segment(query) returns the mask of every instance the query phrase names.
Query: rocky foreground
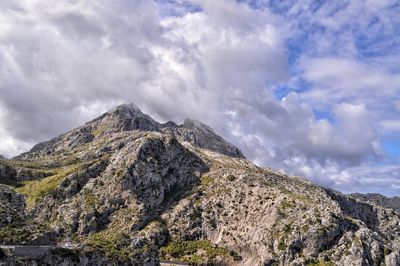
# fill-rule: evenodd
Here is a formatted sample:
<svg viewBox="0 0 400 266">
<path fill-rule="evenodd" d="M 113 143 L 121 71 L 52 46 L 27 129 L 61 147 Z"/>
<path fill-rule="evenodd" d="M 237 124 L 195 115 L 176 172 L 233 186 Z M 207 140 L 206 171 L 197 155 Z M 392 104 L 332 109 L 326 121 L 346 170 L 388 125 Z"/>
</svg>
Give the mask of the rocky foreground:
<svg viewBox="0 0 400 266">
<path fill-rule="evenodd" d="M 197 121 L 186 120 L 182 126 L 171 122 L 160 124 L 131 104 L 120 106 L 84 125 L 50 141 L 38 144 L 29 152 L 10 160 L 0 159 L 0 193 L 0 251 L 0 265 L 158 265 L 160 260 L 182 261 L 201 265 L 400 265 L 400 217 L 397 212 L 374 203 L 361 201 L 315 185 L 301 178 L 288 176 L 269 169 L 259 167 L 246 160 L 240 150 L 228 143 L 207 126 Z M 22 256 L 12 252 L 11 245 L 51 245 L 48 252 Z"/>
</svg>

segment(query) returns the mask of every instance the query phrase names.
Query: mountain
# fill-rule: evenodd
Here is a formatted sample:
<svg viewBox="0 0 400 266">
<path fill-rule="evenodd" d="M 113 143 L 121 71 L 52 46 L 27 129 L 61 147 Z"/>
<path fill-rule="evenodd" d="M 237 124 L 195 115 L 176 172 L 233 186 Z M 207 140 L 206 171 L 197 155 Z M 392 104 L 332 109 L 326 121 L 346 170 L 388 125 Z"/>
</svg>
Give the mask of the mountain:
<svg viewBox="0 0 400 266">
<path fill-rule="evenodd" d="M 211 150 L 233 157 L 244 158 L 241 151 L 218 135 L 209 127 L 199 121 L 186 119 L 183 125 L 178 126 L 173 122 L 169 122 L 161 124 L 154 120 L 148 115 L 143 113 L 138 107 L 131 103 L 118 106 L 110 111 L 78 128 L 49 141 L 40 143 L 36 145 L 28 152 L 16 157 L 16 159 L 32 159 L 40 157 L 50 157 L 46 155 L 59 155 L 61 150 L 70 150 L 87 143 L 108 137 L 113 134 L 135 130 L 149 132 L 157 132 L 172 135 L 182 142 L 186 141 L 197 147 Z"/>
<path fill-rule="evenodd" d="M 374 193 L 360 194 L 362 193 L 351 193 L 350 196 L 363 202 L 365 202 L 378 205 L 387 208 L 392 209 L 398 213 L 400 214 L 400 197 L 393 197 L 389 198 L 384 196 L 380 194 Z"/>
<path fill-rule="evenodd" d="M 82 126 L 49 141 L 37 144 L 32 150 L 9 160 L 0 159 L 0 180 L 2 184 L 0 191 L 0 240 L 4 245 L 0 257 L 6 266 L 16 262 L 22 265 L 42 264 L 59 265 L 158 265 L 160 260 L 188 262 L 201 265 L 400 265 L 400 215 L 391 209 L 357 200 L 351 197 L 316 185 L 302 178 L 289 176 L 256 165 L 245 159 L 240 150 L 220 137 L 209 127 L 198 121 L 186 120 L 181 126 L 171 122 L 159 123 L 132 104 L 119 106 Z M 24 253 L 13 245 L 26 244 Z M 49 244 L 45 251 L 38 245 Z"/>
</svg>

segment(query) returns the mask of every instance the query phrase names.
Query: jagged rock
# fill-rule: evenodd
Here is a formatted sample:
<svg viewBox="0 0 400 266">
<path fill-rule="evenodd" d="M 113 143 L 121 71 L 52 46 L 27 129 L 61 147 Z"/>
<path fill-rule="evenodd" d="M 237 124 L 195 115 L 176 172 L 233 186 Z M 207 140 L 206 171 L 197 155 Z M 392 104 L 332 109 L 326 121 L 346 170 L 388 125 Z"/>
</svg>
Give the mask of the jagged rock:
<svg viewBox="0 0 400 266">
<path fill-rule="evenodd" d="M 394 210 L 398 213 L 400 213 L 400 197 L 395 197 L 389 198 L 379 194 L 375 193 L 369 193 L 365 194 L 357 193 L 352 193 L 354 194 L 350 194 L 350 196 L 361 201 L 366 202 L 387 208 L 390 208 Z"/>
<path fill-rule="evenodd" d="M 240 150 L 236 147 L 226 141 L 221 137 L 216 134 L 211 128 L 197 120 L 185 119 L 184 124 L 180 127 L 175 127 L 164 129 L 163 132 L 167 132 L 171 133 L 175 135 L 182 141 L 187 141 L 194 145 L 194 146 L 215 151 L 232 157 L 243 158 L 245 157 Z"/>
<path fill-rule="evenodd" d="M 15 193 L 14 191 L 7 186 L 0 184 L 0 228 L 4 227 L 4 226 L 18 222 L 24 219 L 25 212 L 25 201 L 23 195 Z"/>
<path fill-rule="evenodd" d="M 78 265 L 134 264 L 143 265 L 156 265 L 159 258 L 207 264 L 238 265 L 366 265 L 399 266 L 400 242 L 400 216 L 395 211 L 373 204 L 363 202 L 337 192 L 317 186 L 301 178 L 288 176 L 266 168 L 259 167 L 246 160 L 238 149 L 217 135 L 212 129 L 198 121 L 187 120 L 180 126 L 172 122 L 160 124 L 133 105 L 121 105 L 78 128 L 49 141 L 37 145 L 29 152 L 21 155 L 5 163 L 16 173 L 29 170 L 34 174 L 33 180 L 20 183 L 16 190 L 25 194 L 29 214 L 37 224 L 42 224 L 57 231 L 60 241 L 74 241 L 80 248 L 75 257 L 79 259 Z M 50 256 L 48 260 L 30 259 L 29 263 L 69 263 L 60 255 Z M 87 256 L 88 249 L 98 255 Z"/>
<path fill-rule="evenodd" d="M 189 141 L 195 146 L 212 150 L 230 156 L 244 158 L 241 151 L 218 135 L 209 127 L 198 121 L 186 119 L 183 125 L 179 126 L 171 121 L 161 124 L 142 112 L 137 106 L 131 103 L 118 106 L 95 119 L 78 128 L 49 141 L 43 142 L 36 145 L 28 152 L 18 156 L 14 159 L 32 159 L 49 155 L 61 155 L 69 150 L 91 142 L 96 139 L 100 139 L 114 133 L 137 130 L 142 131 L 159 132 L 163 132 L 177 136 L 181 141 Z"/>
<path fill-rule="evenodd" d="M 16 180 L 16 176 L 17 174 L 15 169 L 9 166 L 6 162 L 6 160 L 0 160 L 0 180 L 4 183 L 8 181 L 9 182 L 15 181 Z"/>
</svg>

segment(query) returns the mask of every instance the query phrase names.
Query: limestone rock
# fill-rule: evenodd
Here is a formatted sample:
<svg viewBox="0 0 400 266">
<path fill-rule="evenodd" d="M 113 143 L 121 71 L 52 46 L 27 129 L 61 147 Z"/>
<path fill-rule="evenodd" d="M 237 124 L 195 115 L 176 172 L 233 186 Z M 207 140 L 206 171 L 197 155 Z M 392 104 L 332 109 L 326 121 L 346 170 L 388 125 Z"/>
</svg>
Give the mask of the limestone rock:
<svg viewBox="0 0 400 266">
<path fill-rule="evenodd" d="M 25 212 L 25 201 L 23 195 L 15 193 L 14 191 L 7 186 L 0 184 L 0 228 L 4 227 L 4 226 L 18 222 L 24 219 Z"/>
<path fill-rule="evenodd" d="M 393 266 L 400 264 L 400 216 L 394 210 L 317 186 L 304 179 L 285 175 L 268 168 L 260 167 L 246 160 L 238 149 L 217 135 L 212 129 L 198 121 L 186 120 L 182 126 L 171 122 L 161 124 L 142 112 L 134 105 L 122 105 L 85 124 L 50 141 L 36 145 L 32 150 L 13 159 L 1 161 L 1 176 L 12 176 L 15 182 L 15 190 L 25 195 L 28 217 L 21 213 L 24 205 L 19 195 L 6 188 L 0 201 L 11 206 L 27 221 L 13 229 L 14 235 L 22 234 L 12 241 L 20 240 L 29 243 L 39 243 L 54 230 L 62 243 L 72 242 L 78 249 L 69 249 L 46 257 L 30 258 L 29 263 L 67 264 L 73 262 L 79 265 L 157 265 L 159 259 L 163 259 L 209 265 L 379 265 Z M 43 230 L 24 240 L 23 228 L 38 232 L 38 225 L 45 226 Z M 6 257 L 8 261 L 27 260 L 21 257 Z"/>
<path fill-rule="evenodd" d="M 350 196 L 361 201 L 366 202 L 380 206 L 393 209 L 394 210 L 398 213 L 400 213 L 400 197 L 395 196 L 390 198 L 384 196 L 376 193 L 369 193 L 365 194 L 357 193 L 352 193 L 354 194 L 350 194 Z"/>
<path fill-rule="evenodd" d="M 161 124 L 142 112 L 137 106 L 131 103 L 118 106 L 95 119 L 78 128 L 51 140 L 37 144 L 31 150 L 16 157 L 15 159 L 32 159 L 49 155 L 61 155 L 66 152 L 77 147 L 108 136 L 114 133 L 130 131 L 138 131 L 161 132 L 174 135 L 182 141 L 187 141 L 198 147 L 208 149 L 230 156 L 244 158 L 243 154 L 239 149 L 223 139 L 209 127 L 198 121 L 186 119 L 183 125 L 178 125 L 171 121 Z"/>
</svg>

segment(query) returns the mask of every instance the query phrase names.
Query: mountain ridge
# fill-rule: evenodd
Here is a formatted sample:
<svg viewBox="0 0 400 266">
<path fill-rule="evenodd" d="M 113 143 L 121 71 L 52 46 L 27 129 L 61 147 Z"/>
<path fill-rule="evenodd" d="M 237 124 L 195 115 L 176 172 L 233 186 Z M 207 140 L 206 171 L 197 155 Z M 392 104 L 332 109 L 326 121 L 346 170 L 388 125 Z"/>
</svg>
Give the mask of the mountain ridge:
<svg viewBox="0 0 400 266">
<path fill-rule="evenodd" d="M 208 126 L 196 120 L 186 119 L 182 125 L 178 125 L 171 121 L 162 124 L 152 119 L 149 115 L 144 114 L 134 103 L 120 105 L 114 108 L 100 116 L 69 132 L 61 135 L 51 140 L 42 142 L 36 145 L 29 151 L 16 156 L 15 159 L 27 159 L 36 153 L 44 150 L 46 153 L 52 153 L 51 146 L 61 141 L 66 142 L 71 146 L 84 144 L 93 141 L 94 138 L 105 134 L 109 134 L 118 132 L 135 130 L 161 132 L 166 132 L 174 135 L 182 140 L 191 142 L 196 146 L 211 149 L 227 155 L 240 158 L 244 158 L 243 154 L 239 149 L 228 142 L 218 135 Z"/>
<path fill-rule="evenodd" d="M 387 197 L 383 195 L 376 193 L 364 193 L 366 194 L 358 193 L 351 193 L 350 196 L 358 200 L 369 203 L 378 205 L 383 207 L 392 209 L 398 213 L 400 213 L 400 197 L 396 196 L 392 197 Z"/>
<path fill-rule="evenodd" d="M 289 176 L 254 164 L 244 158 L 238 149 L 224 140 L 211 129 L 200 122 L 189 120 L 180 125 L 170 122 L 160 124 L 133 105 L 122 105 L 91 121 L 52 140 L 37 145 L 29 152 L 8 160 L 0 159 L 0 187 L 0 207 L 3 214 L 0 218 L 0 239 L 3 244 L 21 244 L 50 243 L 56 247 L 47 256 L 25 257 L 10 253 L 2 256 L 7 266 L 18 261 L 23 265 L 38 264 L 93 265 L 158 265 L 160 260 L 182 261 L 199 265 L 381 265 L 394 266 L 400 264 L 400 215 L 391 209 L 360 201 L 336 191 L 320 187 L 302 178 Z"/>
</svg>

